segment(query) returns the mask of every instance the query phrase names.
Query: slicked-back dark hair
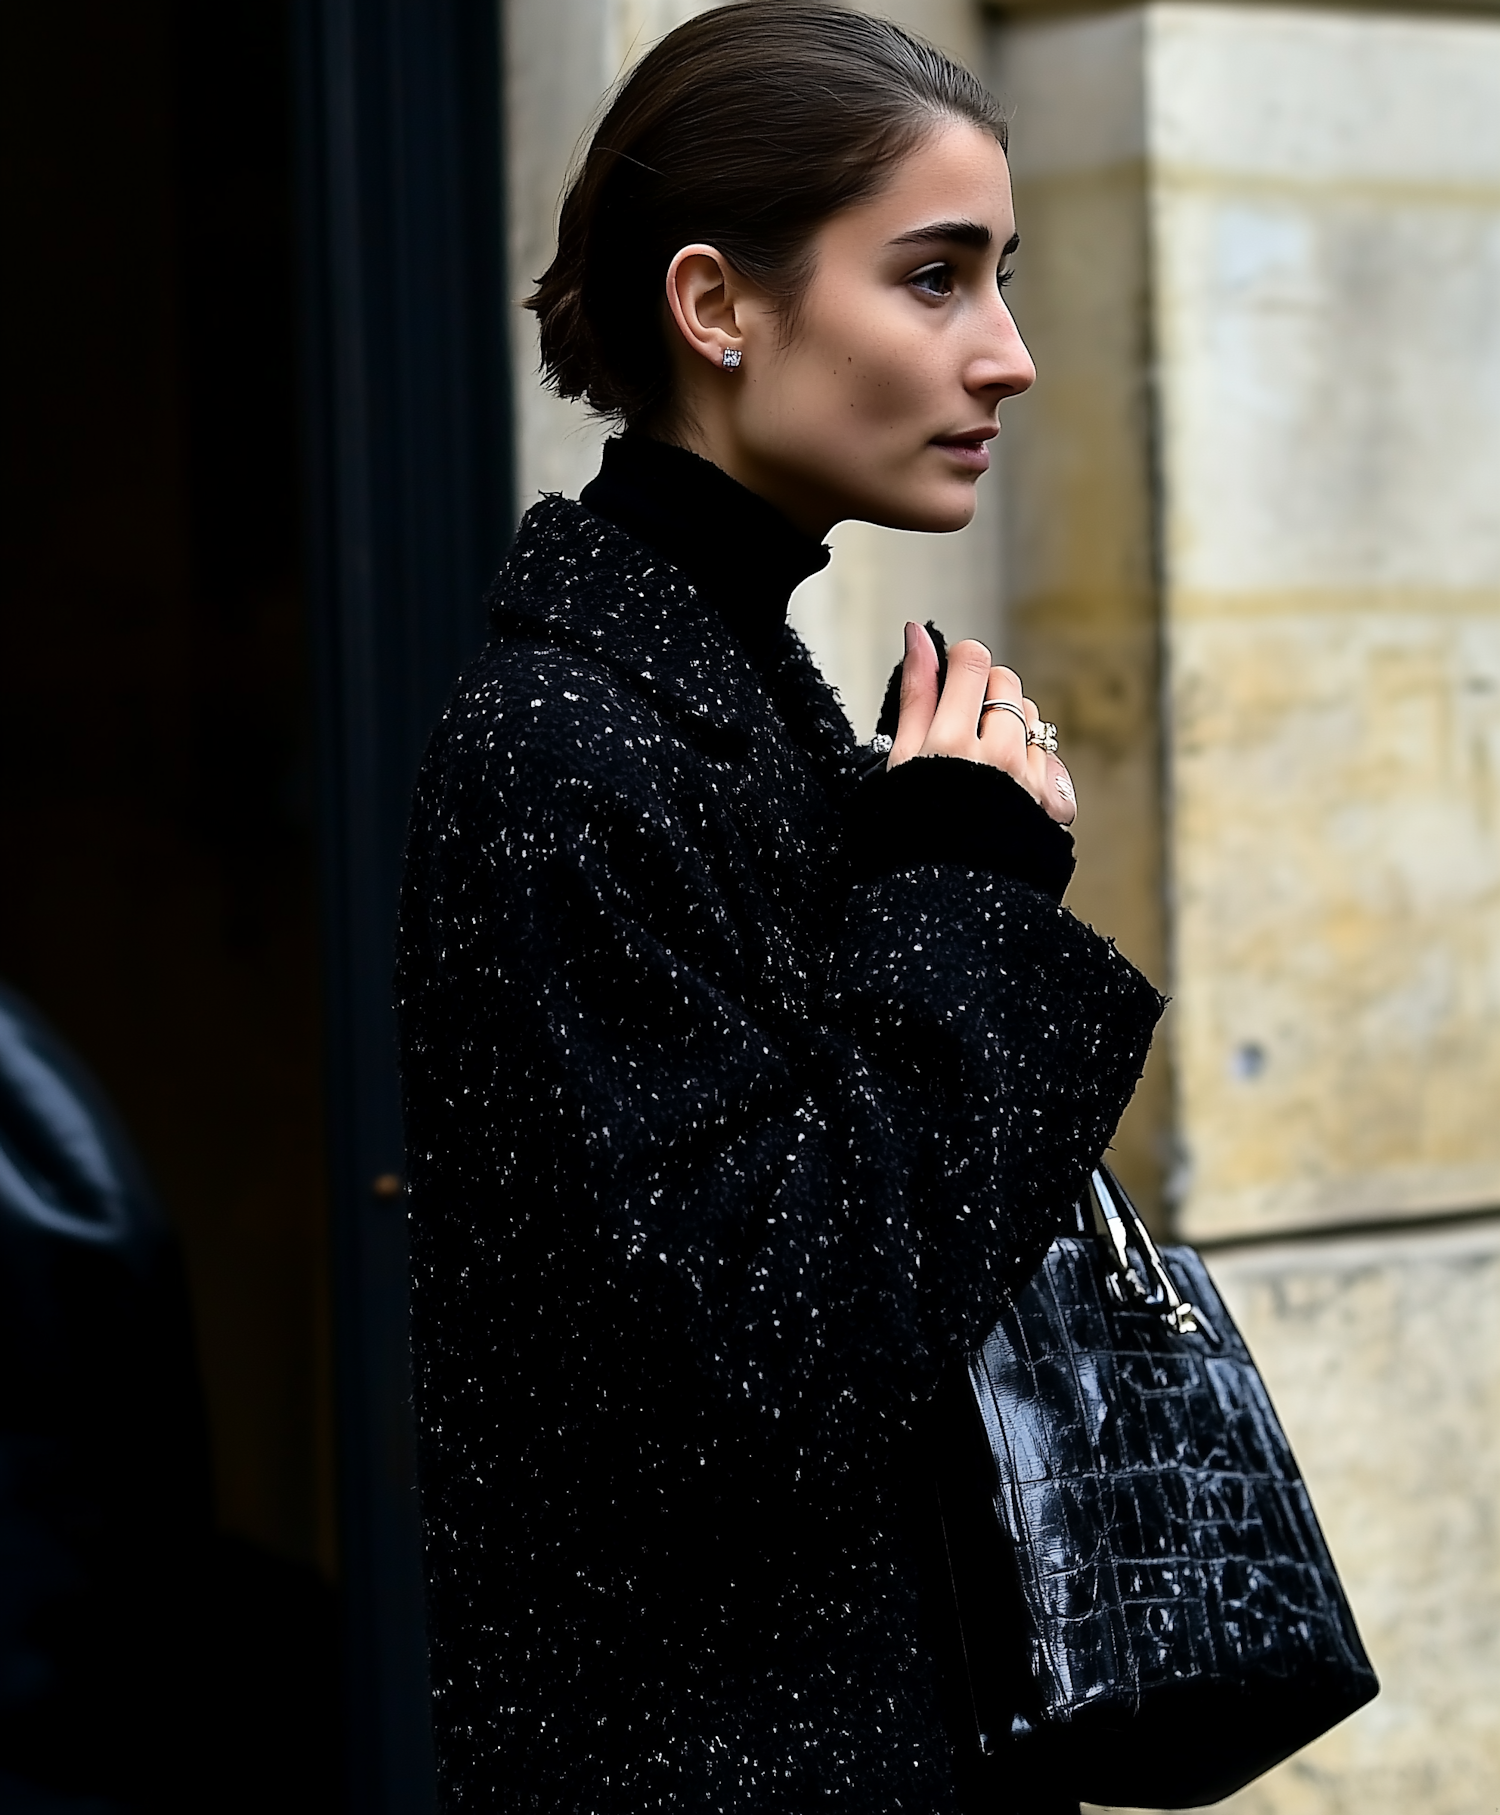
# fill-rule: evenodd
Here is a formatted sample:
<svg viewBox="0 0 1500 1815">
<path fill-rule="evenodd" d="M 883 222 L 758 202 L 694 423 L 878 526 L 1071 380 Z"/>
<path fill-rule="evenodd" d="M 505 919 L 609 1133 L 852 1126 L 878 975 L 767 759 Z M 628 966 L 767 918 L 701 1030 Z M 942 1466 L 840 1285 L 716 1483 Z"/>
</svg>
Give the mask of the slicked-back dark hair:
<svg viewBox="0 0 1500 1815">
<path fill-rule="evenodd" d="M 943 121 L 970 122 L 1006 144 L 1005 124 L 994 97 L 968 70 L 887 20 L 802 0 L 740 0 L 700 15 L 671 32 L 642 59 L 614 97 L 562 202 L 557 254 L 526 304 L 539 316 L 543 371 L 562 397 L 582 397 L 596 413 L 637 426 L 660 414 L 670 401 L 672 371 L 663 325 L 665 274 L 678 249 L 695 241 L 714 245 L 738 271 L 771 295 L 788 321 L 811 274 L 810 242 L 823 221 L 878 192 L 898 162 Z"/>
</svg>

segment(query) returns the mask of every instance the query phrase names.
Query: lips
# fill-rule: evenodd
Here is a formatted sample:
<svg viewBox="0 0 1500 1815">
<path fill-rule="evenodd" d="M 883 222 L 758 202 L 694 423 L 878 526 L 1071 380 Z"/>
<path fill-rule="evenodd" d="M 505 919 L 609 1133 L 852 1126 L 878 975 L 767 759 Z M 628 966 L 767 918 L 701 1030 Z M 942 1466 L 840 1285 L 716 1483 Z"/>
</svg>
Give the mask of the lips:
<svg viewBox="0 0 1500 1815">
<path fill-rule="evenodd" d="M 989 469 L 990 457 L 986 443 L 998 433 L 998 427 L 987 427 L 947 437 L 934 438 L 931 444 L 950 456 L 966 470 L 981 473 Z"/>
</svg>

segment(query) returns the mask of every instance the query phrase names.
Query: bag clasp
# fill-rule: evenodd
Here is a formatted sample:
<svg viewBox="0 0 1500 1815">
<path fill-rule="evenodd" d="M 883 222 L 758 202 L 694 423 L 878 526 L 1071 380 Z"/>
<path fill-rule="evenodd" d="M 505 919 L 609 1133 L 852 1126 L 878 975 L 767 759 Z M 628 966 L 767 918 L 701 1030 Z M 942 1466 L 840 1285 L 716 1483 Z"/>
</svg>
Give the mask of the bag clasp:
<svg viewBox="0 0 1500 1815">
<path fill-rule="evenodd" d="M 1090 1190 L 1099 1214 L 1109 1262 L 1107 1289 L 1118 1304 L 1134 1303 L 1155 1312 L 1168 1329 L 1178 1335 L 1201 1333 L 1217 1348 L 1221 1340 L 1206 1316 L 1179 1292 L 1151 1235 L 1125 1190 L 1107 1167 L 1100 1166 L 1091 1173 Z M 1155 1285 L 1149 1288 L 1131 1257 L 1132 1245 L 1144 1261 Z"/>
</svg>

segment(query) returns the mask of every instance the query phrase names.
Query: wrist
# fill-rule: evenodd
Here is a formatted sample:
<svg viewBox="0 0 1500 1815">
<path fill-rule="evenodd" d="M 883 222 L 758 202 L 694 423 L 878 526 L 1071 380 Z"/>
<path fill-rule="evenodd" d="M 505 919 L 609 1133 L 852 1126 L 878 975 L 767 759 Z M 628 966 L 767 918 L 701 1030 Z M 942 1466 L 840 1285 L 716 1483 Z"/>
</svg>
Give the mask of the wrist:
<svg viewBox="0 0 1500 1815">
<path fill-rule="evenodd" d="M 853 872 L 861 881 L 928 863 L 947 863 L 1007 876 L 1061 901 L 1076 862 L 1070 832 L 1053 820 L 1022 784 L 1000 768 L 951 756 L 924 755 L 870 775 L 857 786 L 849 811 L 846 849 Z"/>
</svg>

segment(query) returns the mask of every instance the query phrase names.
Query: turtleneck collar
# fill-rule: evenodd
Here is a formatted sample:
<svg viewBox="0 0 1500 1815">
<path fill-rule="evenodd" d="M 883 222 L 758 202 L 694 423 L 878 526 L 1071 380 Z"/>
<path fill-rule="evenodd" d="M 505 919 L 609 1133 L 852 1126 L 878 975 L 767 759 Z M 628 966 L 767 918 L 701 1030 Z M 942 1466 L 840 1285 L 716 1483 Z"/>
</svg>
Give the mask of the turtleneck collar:
<svg viewBox="0 0 1500 1815">
<path fill-rule="evenodd" d="M 757 669 L 769 666 L 780 643 L 792 590 L 829 563 L 831 551 L 800 532 L 780 511 L 708 461 L 687 450 L 635 433 L 606 442 L 600 473 L 579 493 L 583 507 L 634 535 L 685 573 L 704 599 L 718 611 Z"/>
</svg>

